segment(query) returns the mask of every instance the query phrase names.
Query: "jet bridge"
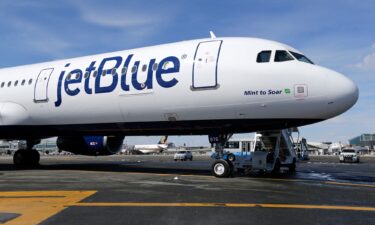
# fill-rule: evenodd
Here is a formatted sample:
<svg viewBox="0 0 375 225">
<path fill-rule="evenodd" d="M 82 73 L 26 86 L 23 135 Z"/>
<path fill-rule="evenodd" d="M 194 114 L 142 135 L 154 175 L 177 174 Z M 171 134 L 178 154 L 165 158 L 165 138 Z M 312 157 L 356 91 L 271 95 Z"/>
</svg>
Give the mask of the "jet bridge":
<svg viewBox="0 0 375 225">
<path fill-rule="evenodd" d="M 247 173 L 254 171 L 259 171 L 271 173 L 279 173 L 281 168 L 282 167 L 286 167 L 291 171 L 295 171 L 297 158 L 291 133 L 288 129 L 281 130 L 274 130 L 257 132 L 254 138 L 255 146 L 251 149 L 250 153 L 242 151 L 241 154 L 236 156 L 231 153 L 219 152 L 216 146 L 216 152 L 212 157 L 216 159 L 212 166 L 212 172 L 217 177 L 227 177 L 231 175 L 235 172 L 243 171 Z"/>
</svg>

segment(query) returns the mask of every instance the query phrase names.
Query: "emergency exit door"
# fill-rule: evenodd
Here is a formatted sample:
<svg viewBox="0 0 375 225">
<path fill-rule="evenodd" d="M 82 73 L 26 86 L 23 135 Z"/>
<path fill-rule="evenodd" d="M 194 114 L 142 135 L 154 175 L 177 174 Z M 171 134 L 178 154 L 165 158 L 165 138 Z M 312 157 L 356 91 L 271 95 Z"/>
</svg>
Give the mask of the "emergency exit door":
<svg viewBox="0 0 375 225">
<path fill-rule="evenodd" d="M 48 68 L 50 69 L 45 69 L 40 72 L 36 81 L 35 85 L 34 96 L 34 100 L 36 103 L 40 102 L 44 102 L 48 101 L 48 85 L 50 77 L 54 69 L 52 68 Z"/>
<path fill-rule="evenodd" d="M 220 50 L 222 44 L 222 40 L 214 40 L 212 41 L 202 42 L 198 44 L 194 58 L 193 71 L 192 87 L 196 89 L 199 88 L 214 88 L 218 86 L 217 79 L 217 73 Z"/>
</svg>

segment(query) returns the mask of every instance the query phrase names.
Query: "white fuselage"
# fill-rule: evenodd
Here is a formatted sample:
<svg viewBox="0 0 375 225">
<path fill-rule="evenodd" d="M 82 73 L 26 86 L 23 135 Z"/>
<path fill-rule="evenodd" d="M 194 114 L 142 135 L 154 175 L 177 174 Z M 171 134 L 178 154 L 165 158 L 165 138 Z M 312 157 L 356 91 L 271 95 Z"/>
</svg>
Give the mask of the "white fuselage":
<svg viewBox="0 0 375 225">
<path fill-rule="evenodd" d="M 319 66 L 299 61 L 295 58 L 288 61 L 274 62 L 276 50 L 299 52 L 288 46 L 276 42 L 252 38 L 219 38 L 188 41 L 97 55 L 4 69 L 0 69 L 0 138 L 50 136 L 80 134 L 112 134 L 123 133 L 127 135 L 192 134 L 203 134 L 219 129 L 230 132 L 248 132 L 264 128 L 281 128 L 291 126 L 308 124 L 333 117 L 349 109 L 358 99 L 358 89 L 349 79 L 338 73 Z M 265 50 L 272 51 L 269 62 L 261 63 L 256 62 L 258 53 Z"/>
</svg>

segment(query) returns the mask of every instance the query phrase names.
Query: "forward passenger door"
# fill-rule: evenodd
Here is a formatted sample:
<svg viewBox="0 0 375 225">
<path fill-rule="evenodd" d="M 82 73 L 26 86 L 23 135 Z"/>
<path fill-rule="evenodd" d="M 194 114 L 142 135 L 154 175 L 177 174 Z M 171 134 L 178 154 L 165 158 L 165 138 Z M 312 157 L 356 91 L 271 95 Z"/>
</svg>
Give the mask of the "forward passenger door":
<svg viewBox="0 0 375 225">
<path fill-rule="evenodd" d="M 218 84 L 218 73 L 217 75 L 218 67 L 218 63 L 222 41 L 220 40 L 211 40 L 213 41 L 200 42 L 197 47 L 194 59 L 192 81 L 192 85 L 193 89 L 208 88 L 217 88 Z"/>
<path fill-rule="evenodd" d="M 34 101 L 35 103 L 46 102 L 48 101 L 48 85 L 50 78 L 51 75 L 54 69 L 53 68 L 49 68 L 47 69 L 43 69 L 39 74 L 37 79 L 35 83 L 34 96 Z"/>
</svg>

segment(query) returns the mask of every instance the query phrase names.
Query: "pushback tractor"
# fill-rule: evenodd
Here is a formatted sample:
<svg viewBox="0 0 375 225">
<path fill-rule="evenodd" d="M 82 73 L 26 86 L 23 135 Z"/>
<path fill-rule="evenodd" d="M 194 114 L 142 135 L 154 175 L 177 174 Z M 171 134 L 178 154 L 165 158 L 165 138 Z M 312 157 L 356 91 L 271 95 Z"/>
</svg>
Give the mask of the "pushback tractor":
<svg viewBox="0 0 375 225">
<path fill-rule="evenodd" d="M 224 150 L 224 146 L 231 136 L 232 135 L 227 135 L 209 136 L 210 142 L 215 144 L 215 153 L 211 156 L 214 160 L 211 169 L 214 176 L 223 178 L 232 176 L 235 172 L 242 172 L 249 173 L 253 171 L 259 171 L 269 173 L 274 173 L 276 174 L 280 172 L 281 167 L 285 167 L 294 172 L 296 168 L 296 164 L 297 158 L 293 143 L 292 132 L 286 129 L 281 130 L 274 130 L 257 132 L 254 137 L 253 145 L 247 145 L 247 143 L 241 143 L 241 152 L 235 153 Z"/>
</svg>

